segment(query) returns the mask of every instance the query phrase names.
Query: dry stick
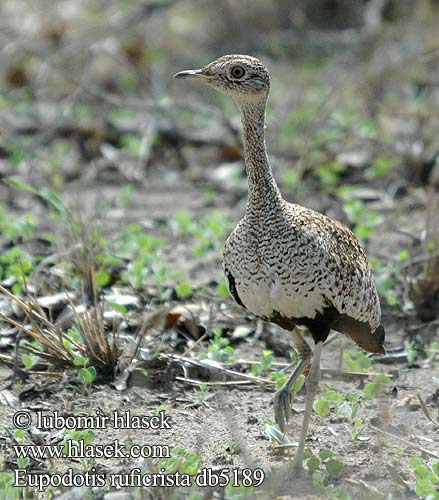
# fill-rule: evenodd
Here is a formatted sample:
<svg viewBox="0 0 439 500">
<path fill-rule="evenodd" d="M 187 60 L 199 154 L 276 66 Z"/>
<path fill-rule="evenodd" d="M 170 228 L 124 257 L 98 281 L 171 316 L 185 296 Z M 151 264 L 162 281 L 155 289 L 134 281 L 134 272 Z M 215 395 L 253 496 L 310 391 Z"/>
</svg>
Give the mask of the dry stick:
<svg viewBox="0 0 439 500">
<path fill-rule="evenodd" d="M 209 313 L 207 322 L 206 326 L 206 330 L 204 334 L 191 346 L 185 351 L 184 352 L 182 356 L 185 357 L 201 343 L 206 337 L 207 336 L 210 329 L 211 319 L 212 321 L 212 312 L 213 310 L 212 305 L 209 309 Z M 194 315 L 191 312 L 192 316 Z"/>
<path fill-rule="evenodd" d="M 46 319 L 46 318 L 35 311 L 6 288 L 0 285 L 0 291 L 6 295 L 12 300 L 16 302 L 24 312 L 31 314 L 39 320 L 41 321 L 49 328 L 53 327 L 52 323 Z"/>
<path fill-rule="evenodd" d="M 429 421 L 432 422 L 435 426 L 439 427 L 439 422 L 435 421 L 431 416 L 428 409 L 425 404 L 425 403 L 421 397 L 420 394 L 417 394 L 418 399 L 422 410 Z"/>
<path fill-rule="evenodd" d="M 371 372 L 342 371 L 335 369 L 331 369 L 321 368 L 321 372 L 326 374 L 335 376 L 340 375 L 344 376 L 366 378 L 381 375 L 381 373 Z M 253 365 L 258 364 L 260 363 L 257 361 L 241 359 L 237 359 L 236 363 Z M 290 363 L 282 362 L 273 362 L 271 366 L 278 367 L 287 367 L 291 365 Z M 388 374 L 391 379 L 394 375 Z"/>
<path fill-rule="evenodd" d="M 164 359 L 169 359 L 183 363 L 181 364 L 187 363 L 207 370 L 218 371 L 234 377 L 237 377 L 245 380 L 249 380 L 260 383 L 274 385 L 275 381 L 270 380 L 255 376 L 240 373 L 223 367 L 212 365 L 205 363 L 200 363 L 199 361 L 193 360 L 189 358 L 183 358 L 183 356 L 175 355 L 163 355 Z"/>
<path fill-rule="evenodd" d="M 176 376 L 175 379 L 191 385 L 197 386 L 201 385 L 212 386 L 229 386 L 244 385 L 248 385 L 253 384 L 253 381 L 249 380 L 228 381 L 206 382 L 194 379 Z"/>
<path fill-rule="evenodd" d="M 371 422 L 369 422 L 369 426 L 374 430 L 379 432 L 388 437 L 393 438 L 403 443 L 409 447 L 415 449 L 432 457 L 439 459 L 439 455 L 409 441 L 399 436 L 389 432 L 383 430 L 378 427 L 374 426 Z"/>
<path fill-rule="evenodd" d="M 208 332 L 206 328 L 206 332 L 193 344 L 185 351 L 184 352 L 182 356 L 185 357 L 191 352 L 208 336 Z"/>
<path fill-rule="evenodd" d="M 52 348 L 55 352 L 59 353 L 62 358 L 66 359 L 65 355 L 68 352 L 60 350 L 59 346 L 54 343 L 52 339 L 43 335 L 37 333 L 27 328 L 23 325 L 8 317 L 0 313 L 0 317 L 5 321 L 17 327 L 21 330 L 28 334 L 31 338 L 35 338 L 45 344 L 48 348 Z"/>
</svg>

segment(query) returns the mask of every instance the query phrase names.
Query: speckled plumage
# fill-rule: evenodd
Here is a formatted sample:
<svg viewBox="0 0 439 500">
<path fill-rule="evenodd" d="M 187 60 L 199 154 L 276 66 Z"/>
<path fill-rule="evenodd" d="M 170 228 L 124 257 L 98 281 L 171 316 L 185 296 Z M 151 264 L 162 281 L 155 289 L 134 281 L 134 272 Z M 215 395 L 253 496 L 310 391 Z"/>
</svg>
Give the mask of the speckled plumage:
<svg viewBox="0 0 439 500">
<path fill-rule="evenodd" d="M 265 144 L 265 111 L 270 83 L 268 70 L 258 59 L 242 55 L 229 55 L 220 58 L 201 69 L 179 72 L 175 77 L 197 79 L 232 97 L 240 108 L 243 127 L 246 172 L 248 179 L 248 197 L 245 214 L 226 242 L 223 254 L 224 268 L 230 292 L 236 302 L 261 318 L 278 324 L 291 332 L 298 357 L 294 370 L 276 394 L 274 400 L 275 420 L 283 432 L 291 410 L 291 392 L 298 377 L 311 366 L 306 382 L 307 396 L 300 439 L 294 462 L 294 468 L 302 468 L 306 438 L 320 375 L 320 357 L 323 344 L 331 329 L 344 333 L 366 351 L 384 353 L 384 330 L 382 326 L 379 299 L 366 256 L 358 240 L 350 230 L 340 223 L 310 209 L 286 202 L 278 189 L 269 164 Z M 295 325 L 307 327 L 316 344 L 313 352 Z"/>
<path fill-rule="evenodd" d="M 182 72 L 177 77 L 195 77 L 234 99 L 241 111 L 244 141 L 245 161 L 249 190 L 245 215 L 226 241 L 223 256 L 225 273 L 231 294 L 237 302 L 257 316 L 291 330 L 296 324 L 308 327 L 315 341 L 326 339 L 331 328 L 349 336 L 363 349 L 373 352 L 383 352 L 384 330 L 380 324 L 381 320 L 380 304 L 366 255 L 354 234 L 342 224 L 322 214 L 284 200 L 276 184 L 267 156 L 265 142 L 265 111 L 270 83 L 269 71 L 258 59 L 245 55 L 225 55 L 199 70 Z"/>
</svg>

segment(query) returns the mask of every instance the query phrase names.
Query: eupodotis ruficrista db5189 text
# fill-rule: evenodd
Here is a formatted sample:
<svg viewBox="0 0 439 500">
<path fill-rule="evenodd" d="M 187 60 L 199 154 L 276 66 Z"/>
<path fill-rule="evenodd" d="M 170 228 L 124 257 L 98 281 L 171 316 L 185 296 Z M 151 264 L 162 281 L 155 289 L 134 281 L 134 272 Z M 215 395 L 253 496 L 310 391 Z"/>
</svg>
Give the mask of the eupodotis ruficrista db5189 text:
<svg viewBox="0 0 439 500">
<path fill-rule="evenodd" d="M 266 152 L 265 137 L 265 113 L 270 84 L 269 71 L 258 59 L 245 55 L 226 55 L 197 70 L 189 70 L 176 73 L 175 78 L 189 78 L 206 84 L 234 99 L 241 113 L 243 130 L 246 173 L 248 178 L 248 198 L 244 216 L 225 243 L 223 255 L 224 269 L 230 292 L 236 302 L 260 318 L 277 324 L 291 332 L 298 359 L 295 369 L 281 389 L 276 393 L 274 403 L 275 419 L 283 432 L 291 410 L 291 390 L 299 375 L 310 367 L 306 382 L 307 398 L 300 439 L 294 462 L 295 467 L 302 468 L 305 441 L 320 376 L 320 358 L 322 346 L 331 329 L 347 335 L 363 350 L 375 353 L 384 353 L 384 330 L 381 324 L 380 303 L 367 258 L 357 238 L 349 229 L 339 222 L 312 210 L 284 200 L 275 181 Z M 296 326 L 303 327 L 310 333 L 315 343 L 313 351 Z"/>
</svg>

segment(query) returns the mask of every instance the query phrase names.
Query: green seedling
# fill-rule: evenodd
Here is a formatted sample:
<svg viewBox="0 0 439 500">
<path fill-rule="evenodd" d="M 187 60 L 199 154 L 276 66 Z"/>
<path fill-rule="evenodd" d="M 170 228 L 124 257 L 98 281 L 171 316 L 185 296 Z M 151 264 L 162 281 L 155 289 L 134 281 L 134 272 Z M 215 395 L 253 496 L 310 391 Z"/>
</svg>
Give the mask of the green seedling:
<svg viewBox="0 0 439 500">
<path fill-rule="evenodd" d="M 36 364 L 37 364 L 40 359 L 39 355 L 22 353 L 21 358 L 27 370 L 32 370 Z"/>
<path fill-rule="evenodd" d="M 188 298 L 192 295 L 193 291 L 192 285 L 188 282 L 187 281 L 183 281 L 179 283 L 175 286 L 175 291 L 179 299 L 184 300 Z"/>
<path fill-rule="evenodd" d="M 313 473 L 319 470 L 321 466 L 325 465 L 326 472 L 330 478 L 337 479 L 342 475 L 344 467 L 341 462 L 333 458 L 333 451 L 326 449 L 321 450 L 318 456 L 315 456 L 309 448 L 306 448 L 304 452 L 304 458 L 307 468 L 309 472 Z"/>
<path fill-rule="evenodd" d="M 64 453 L 67 453 L 68 449 L 67 446 L 67 442 L 71 441 L 73 445 L 78 446 L 81 440 L 85 446 L 91 445 L 95 437 L 95 433 L 91 429 L 87 429 L 73 430 L 74 429 L 65 431 L 63 439 L 63 445 Z M 96 458 L 81 458 L 79 461 L 82 467 L 85 472 L 89 471 L 93 467 L 96 462 Z"/>
<path fill-rule="evenodd" d="M 356 351 L 344 350 L 343 355 L 347 368 L 352 371 L 357 372 L 366 372 L 370 369 L 372 365 L 372 361 L 368 355 L 361 351 Z"/>
<path fill-rule="evenodd" d="M 391 383 L 391 378 L 385 374 L 380 374 L 373 377 L 373 381 L 365 384 L 364 388 L 364 392 L 365 396 L 369 399 L 375 399 L 379 397 L 382 391 L 382 385 Z"/>
<path fill-rule="evenodd" d="M 429 361 L 429 362 L 433 360 L 439 352 L 439 342 L 437 341 L 431 341 L 427 349 L 427 361 Z"/>
<path fill-rule="evenodd" d="M 217 284 L 216 290 L 217 292 L 220 297 L 225 298 L 230 298 L 230 294 L 226 284 L 225 282 L 221 282 Z"/>
<path fill-rule="evenodd" d="M 0 255 L 0 281 L 10 278 L 15 278 L 16 282 L 12 287 L 12 291 L 15 295 L 24 292 L 26 285 L 30 278 L 33 271 L 35 262 L 31 256 L 25 255 L 23 251 L 18 247 L 16 246 Z"/>
<path fill-rule="evenodd" d="M 85 387 L 89 386 L 92 384 L 96 377 L 96 369 L 93 365 L 89 367 L 84 367 L 80 368 L 77 375 L 78 377 L 79 382 Z"/>
<path fill-rule="evenodd" d="M 213 329 L 214 339 L 210 341 L 207 353 L 201 353 L 199 357 L 202 359 L 206 359 L 228 363 L 232 363 L 236 361 L 235 350 L 231 345 L 229 339 L 222 336 L 222 332 L 221 329 Z"/>
<path fill-rule="evenodd" d="M 417 495 L 421 498 L 427 500 L 439 500 L 439 492 L 438 488 L 439 482 L 439 461 L 430 466 L 424 464 L 418 457 L 413 457 L 408 460 L 408 463 L 414 473 L 416 482 L 414 488 Z"/>
<path fill-rule="evenodd" d="M 412 340 L 405 340 L 404 343 L 404 350 L 407 357 L 407 361 L 409 367 L 414 365 L 417 358 L 417 353 L 415 347 L 415 342 Z"/>
<path fill-rule="evenodd" d="M 14 486 L 14 477 L 12 473 L 6 472 L 0 472 L 0 498 L 7 500 L 25 500 L 30 497 L 28 497 L 26 492 L 20 487 Z"/>
<path fill-rule="evenodd" d="M 20 445 L 25 445 L 26 443 L 25 431 L 21 429 L 16 429 L 14 432 L 14 440 Z M 20 456 L 22 457 L 17 457 L 17 465 L 19 469 L 25 469 L 29 466 L 30 461 L 29 457 Z"/>
<path fill-rule="evenodd" d="M 258 375 L 263 374 L 267 374 L 271 370 L 274 359 L 273 354 L 271 350 L 263 350 L 262 353 L 260 362 L 251 366 L 251 370 L 253 374 Z"/>
<path fill-rule="evenodd" d="M 207 394 L 208 385 L 205 383 L 200 383 L 198 387 L 198 390 L 194 391 L 196 392 L 197 401 L 198 403 L 202 403 L 204 400 Z"/>
<path fill-rule="evenodd" d="M 200 468 L 201 462 L 201 458 L 196 453 L 190 452 L 180 447 L 176 447 L 171 450 L 171 457 L 160 459 L 158 466 L 158 470 L 163 468 L 167 474 L 174 474 L 177 472 L 193 475 L 197 474 Z"/>
</svg>

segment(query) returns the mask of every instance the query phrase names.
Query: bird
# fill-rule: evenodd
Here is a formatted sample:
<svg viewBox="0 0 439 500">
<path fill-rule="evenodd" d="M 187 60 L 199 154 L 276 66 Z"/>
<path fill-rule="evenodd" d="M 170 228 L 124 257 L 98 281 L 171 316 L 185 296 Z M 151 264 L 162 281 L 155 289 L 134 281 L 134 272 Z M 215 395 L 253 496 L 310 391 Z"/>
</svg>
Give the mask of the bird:
<svg viewBox="0 0 439 500">
<path fill-rule="evenodd" d="M 276 324 L 291 333 L 298 360 L 294 369 L 274 398 L 274 417 L 283 433 L 291 411 L 291 391 L 300 374 L 306 374 L 306 403 L 299 441 L 293 463 L 294 470 L 303 470 L 304 449 L 314 402 L 319 386 L 322 347 L 332 329 L 353 340 L 361 350 L 373 353 L 384 353 L 385 330 L 381 323 L 380 301 L 366 254 L 356 236 L 342 223 L 314 210 L 286 201 L 279 190 L 268 159 L 265 137 L 266 106 L 270 88 L 270 75 L 266 65 L 252 55 L 231 54 L 222 56 L 200 69 L 180 71 L 173 77 L 196 80 L 232 98 L 238 107 L 241 115 L 245 166 L 248 183 L 248 193 L 244 215 L 225 242 L 223 253 L 223 267 L 229 291 L 236 302 L 257 317 Z M 314 342 L 314 350 L 304 336 L 309 334 Z"/>
</svg>

